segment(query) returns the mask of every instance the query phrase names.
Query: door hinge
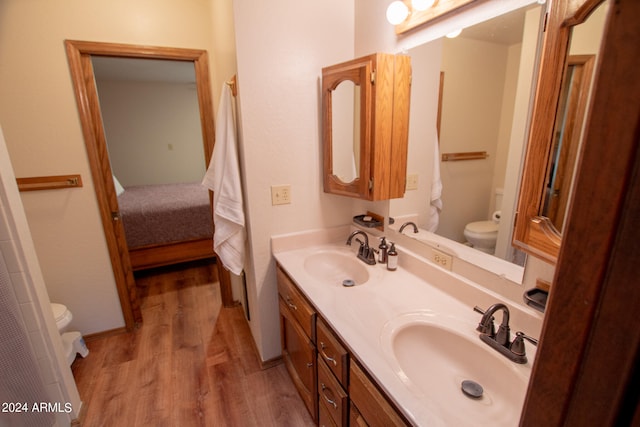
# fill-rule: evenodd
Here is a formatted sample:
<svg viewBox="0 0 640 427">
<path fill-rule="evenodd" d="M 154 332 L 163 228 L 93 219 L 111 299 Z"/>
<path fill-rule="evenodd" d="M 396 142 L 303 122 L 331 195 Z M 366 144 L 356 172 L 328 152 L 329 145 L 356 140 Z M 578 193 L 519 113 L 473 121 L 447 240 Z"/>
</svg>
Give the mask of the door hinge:
<svg viewBox="0 0 640 427">
<path fill-rule="evenodd" d="M 375 84 L 375 77 L 376 73 L 375 71 L 376 70 L 372 71 L 371 72 L 370 78 L 371 84 Z"/>
<path fill-rule="evenodd" d="M 120 219 L 120 213 L 117 211 L 112 211 L 111 213 L 111 217 L 113 221 L 119 221 Z"/>
<path fill-rule="evenodd" d="M 369 191 L 372 191 L 374 187 L 374 181 L 372 177 L 369 181 Z"/>
</svg>

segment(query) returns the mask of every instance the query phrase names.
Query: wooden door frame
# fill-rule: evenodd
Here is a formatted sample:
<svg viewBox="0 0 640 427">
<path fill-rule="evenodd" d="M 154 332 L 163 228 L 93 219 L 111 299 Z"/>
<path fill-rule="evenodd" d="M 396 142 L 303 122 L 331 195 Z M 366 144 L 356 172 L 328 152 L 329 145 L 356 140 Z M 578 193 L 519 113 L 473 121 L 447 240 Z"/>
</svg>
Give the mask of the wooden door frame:
<svg viewBox="0 0 640 427">
<path fill-rule="evenodd" d="M 595 84 L 575 187 L 543 327 L 542 336 L 535 361 L 521 420 L 521 426 L 586 426 L 640 425 L 639 393 L 640 331 L 640 284 L 638 280 L 640 261 L 640 236 L 636 221 L 640 215 L 640 81 L 637 77 L 640 61 L 637 51 L 640 44 L 640 27 L 637 22 L 640 11 L 640 3 L 636 0 L 611 0 Z"/>
<path fill-rule="evenodd" d="M 189 61 L 194 63 L 198 99 L 205 160 L 205 164 L 209 164 L 215 141 L 213 108 L 209 75 L 208 56 L 206 50 L 147 46 L 111 43 L 66 40 L 65 44 L 89 162 L 101 218 L 117 289 L 127 330 L 131 330 L 142 321 L 140 305 L 137 297 L 134 278 L 122 223 L 119 219 L 118 206 L 107 149 L 106 141 L 91 58 L 92 55 L 120 57 Z M 217 262 L 223 304 L 227 306 L 233 304 L 230 287 L 229 273 Z"/>
</svg>

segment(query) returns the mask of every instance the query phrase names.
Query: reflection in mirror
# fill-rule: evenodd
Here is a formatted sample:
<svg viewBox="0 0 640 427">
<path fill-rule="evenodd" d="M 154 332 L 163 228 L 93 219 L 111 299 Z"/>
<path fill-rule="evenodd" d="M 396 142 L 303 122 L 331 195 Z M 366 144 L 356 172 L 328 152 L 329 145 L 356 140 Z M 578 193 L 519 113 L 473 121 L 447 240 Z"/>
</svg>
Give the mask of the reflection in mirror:
<svg viewBox="0 0 640 427">
<path fill-rule="evenodd" d="M 510 279 L 521 282 L 525 255 L 511 246 L 511 235 L 524 145 L 526 138 L 540 38 L 540 28 L 545 6 L 534 4 L 465 29 L 457 38 L 440 40 L 410 50 L 414 69 L 409 141 L 409 159 L 415 152 L 426 152 L 430 161 L 409 165 L 408 173 L 418 172 L 420 183 L 416 192 L 408 191 L 401 203 L 391 202 L 390 213 L 401 225 L 406 219 L 417 222 L 421 230 L 415 237 L 429 244 L 434 244 L 472 263 L 501 274 L 508 270 Z M 442 92 L 441 123 L 439 146 L 435 137 L 436 122 L 426 123 L 422 117 L 426 109 L 436 110 L 437 106 L 421 106 L 437 98 L 438 89 L 425 91 L 421 78 L 430 78 L 427 87 L 439 86 L 440 70 L 444 73 Z M 442 154 L 486 152 L 489 156 L 482 159 L 441 162 Z M 441 46 L 441 65 L 436 71 L 421 56 L 429 49 L 433 62 L 434 44 Z M 441 199 L 437 199 L 438 180 L 441 184 Z M 476 249 L 471 249 L 471 240 L 476 241 Z M 409 203 L 410 198 L 421 199 L 416 203 Z M 439 213 L 437 207 L 439 202 L 443 205 Z M 432 175 L 439 169 L 439 176 Z M 435 230 L 435 234 L 424 230 Z"/>
<path fill-rule="evenodd" d="M 547 217 L 558 231 L 562 233 L 574 176 L 590 92 L 593 72 L 596 56 L 600 48 L 607 7 L 603 2 L 586 21 L 572 29 L 568 60 L 562 80 L 561 90 L 555 120 L 553 137 L 547 166 L 545 190 L 541 207 L 540 215 Z"/>
<path fill-rule="evenodd" d="M 335 176 L 343 183 L 350 183 L 359 177 L 360 151 L 360 86 L 349 80 L 343 80 L 331 93 L 332 119 L 332 169 Z"/>
</svg>

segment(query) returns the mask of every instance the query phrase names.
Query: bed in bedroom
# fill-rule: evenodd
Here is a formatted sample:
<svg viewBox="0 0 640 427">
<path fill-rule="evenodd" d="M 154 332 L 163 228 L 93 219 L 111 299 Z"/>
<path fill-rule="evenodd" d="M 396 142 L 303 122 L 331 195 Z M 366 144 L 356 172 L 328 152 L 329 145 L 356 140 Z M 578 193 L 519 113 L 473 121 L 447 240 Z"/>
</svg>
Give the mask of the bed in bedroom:
<svg viewBox="0 0 640 427">
<path fill-rule="evenodd" d="M 117 197 L 124 228 L 133 271 L 214 257 L 212 238 L 213 230 L 208 190 L 199 183 L 182 183 L 176 184 L 129 186 Z"/>
</svg>

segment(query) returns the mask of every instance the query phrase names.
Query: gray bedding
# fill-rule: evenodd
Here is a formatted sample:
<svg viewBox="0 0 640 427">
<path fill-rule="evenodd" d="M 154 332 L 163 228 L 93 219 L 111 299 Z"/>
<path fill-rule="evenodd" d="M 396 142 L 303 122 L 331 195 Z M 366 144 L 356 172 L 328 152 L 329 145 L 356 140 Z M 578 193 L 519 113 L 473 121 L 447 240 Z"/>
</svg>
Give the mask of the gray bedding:
<svg viewBox="0 0 640 427">
<path fill-rule="evenodd" d="M 212 219 L 209 202 L 208 190 L 199 183 L 182 183 L 180 184 L 171 184 L 125 187 L 125 191 L 118 198 L 119 207 L 126 235 L 127 244 L 130 249 L 155 245 L 213 237 Z"/>
</svg>

